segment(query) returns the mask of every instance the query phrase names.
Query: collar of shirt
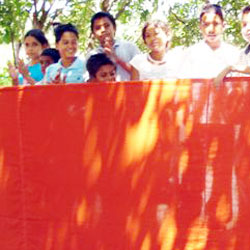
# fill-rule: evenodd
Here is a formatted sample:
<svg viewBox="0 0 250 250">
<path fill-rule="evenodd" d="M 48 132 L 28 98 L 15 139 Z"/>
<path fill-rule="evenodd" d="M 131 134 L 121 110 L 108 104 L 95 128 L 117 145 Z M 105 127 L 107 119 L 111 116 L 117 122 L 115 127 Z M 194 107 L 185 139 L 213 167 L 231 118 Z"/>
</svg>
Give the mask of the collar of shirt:
<svg viewBox="0 0 250 250">
<path fill-rule="evenodd" d="M 78 68 L 79 64 L 80 60 L 79 62 L 80 59 L 77 57 L 76 57 L 72 64 L 68 67 L 65 67 L 63 66 L 61 60 L 63 59 L 58 60 L 60 61 L 58 62 L 63 69 L 67 70 L 75 68 Z"/>
</svg>

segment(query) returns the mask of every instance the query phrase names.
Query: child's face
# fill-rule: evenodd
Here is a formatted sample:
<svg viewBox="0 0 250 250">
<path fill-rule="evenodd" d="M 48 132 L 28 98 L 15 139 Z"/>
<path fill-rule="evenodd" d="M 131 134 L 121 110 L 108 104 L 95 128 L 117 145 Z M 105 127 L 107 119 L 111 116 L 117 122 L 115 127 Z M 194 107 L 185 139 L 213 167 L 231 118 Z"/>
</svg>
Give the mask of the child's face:
<svg viewBox="0 0 250 250">
<path fill-rule="evenodd" d="M 95 20 L 93 26 L 93 34 L 98 41 L 99 41 L 101 45 L 105 44 L 105 41 L 108 40 L 112 41 L 114 40 L 115 32 L 115 27 L 114 27 L 112 22 L 107 17 L 103 17 Z"/>
<path fill-rule="evenodd" d="M 243 14 L 242 19 L 242 23 L 241 21 L 242 30 L 241 28 L 242 35 L 246 42 L 247 41 L 249 44 L 250 42 L 250 12 Z"/>
<path fill-rule="evenodd" d="M 29 36 L 25 38 L 24 43 L 25 51 L 27 55 L 31 60 L 35 60 L 39 59 L 40 54 L 42 53 L 43 47 L 41 43 L 34 37 L 33 36 Z"/>
<path fill-rule="evenodd" d="M 95 79 L 93 79 L 97 82 L 111 82 L 116 80 L 116 69 L 114 65 L 106 64 L 108 65 L 105 65 L 101 66 L 96 74 Z"/>
<path fill-rule="evenodd" d="M 57 43 L 56 46 L 59 52 L 62 59 L 62 60 L 66 59 L 70 59 L 74 58 L 78 48 L 78 39 L 76 35 L 72 32 L 64 32 L 60 39 Z"/>
<path fill-rule="evenodd" d="M 154 25 L 149 25 L 146 30 L 145 33 L 145 42 L 148 48 L 152 51 L 158 52 L 159 51 L 165 51 L 168 43 L 170 39 L 170 37 L 161 27 L 157 27 Z"/>
<path fill-rule="evenodd" d="M 219 15 L 216 14 L 212 12 L 210 13 L 205 13 L 202 17 L 200 24 L 200 29 L 202 33 L 204 39 L 211 48 L 216 48 L 220 46 L 221 38 L 223 33 L 224 25 L 223 21 L 222 20 Z"/>
<path fill-rule="evenodd" d="M 48 66 L 54 63 L 54 60 L 49 56 L 41 55 L 40 58 L 41 69 L 43 74 L 45 74 L 45 71 Z"/>
</svg>

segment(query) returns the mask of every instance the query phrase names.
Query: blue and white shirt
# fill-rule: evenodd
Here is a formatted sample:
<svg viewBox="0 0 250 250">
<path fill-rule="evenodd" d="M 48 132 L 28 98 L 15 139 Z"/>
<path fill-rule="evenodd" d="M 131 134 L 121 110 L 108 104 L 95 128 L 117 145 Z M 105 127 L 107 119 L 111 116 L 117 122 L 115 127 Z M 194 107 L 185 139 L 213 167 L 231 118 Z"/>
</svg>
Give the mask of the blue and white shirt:
<svg viewBox="0 0 250 250">
<path fill-rule="evenodd" d="M 59 71 L 61 71 L 61 75 L 60 76 L 62 81 L 66 75 L 66 83 L 84 83 L 86 79 L 86 65 L 85 61 L 81 60 L 80 58 L 76 57 L 75 61 L 68 67 L 64 67 L 61 62 L 61 58 L 58 63 L 53 64 L 49 66 L 46 70 L 45 76 L 43 82 L 48 83 L 52 83 Z"/>
</svg>

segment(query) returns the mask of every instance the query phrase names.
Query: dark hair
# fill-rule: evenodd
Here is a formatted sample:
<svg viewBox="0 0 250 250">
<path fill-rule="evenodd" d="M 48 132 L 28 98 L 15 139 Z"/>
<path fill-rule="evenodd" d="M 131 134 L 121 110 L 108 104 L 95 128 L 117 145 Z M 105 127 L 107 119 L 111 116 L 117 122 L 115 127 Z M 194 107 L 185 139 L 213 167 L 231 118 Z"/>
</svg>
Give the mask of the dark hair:
<svg viewBox="0 0 250 250">
<path fill-rule="evenodd" d="M 105 53 L 99 53 L 91 56 L 90 57 L 87 61 L 86 67 L 89 73 L 90 78 L 96 77 L 96 74 L 100 68 L 101 67 L 104 65 L 112 65 L 116 67 L 114 62 L 109 58 L 107 56 Z"/>
<path fill-rule="evenodd" d="M 109 19 L 113 25 L 116 30 L 116 23 L 114 18 L 111 14 L 107 12 L 101 12 L 103 11 L 99 12 L 98 12 L 93 15 L 91 19 L 91 30 L 93 33 L 94 24 L 95 20 L 102 18 L 106 18 L 105 17 Z"/>
<path fill-rule="evenodd" d="M 250 5 L 249 5 L 245 7 L 244 7 L 241 12 L 243 16 L 245 14 L 246 14 L 250 12 Z"/>
<path fill-rule="evenodd" d="M 78 40 L 79 36 L 79 34 L 77 28 L 73 25 L 70 23 L 66 24 L 59 24 L 55 27 L 54 32 L 56 40 L 56 44 L 57 43 L 60 41 L 63 34 L 63 33 L 67 32 L 71 32 L 75 34 Z"/>
<path fill-rule="evenodd" d="M 40 56 L 47 56 L 51 57 L 55 64 L 56 63 L 59 61 L 60 57 L 59 51 L 56 49 L 52 48 L 48 48 L 44 50 L 43 50 Z"/>
<path fill-rule="evenodd" d="M 201 12 L 200 17 L 200 21 L 201 21 L 204 14 L 213 12 L 220 17 L 221 20 L 224 21 L 223 12 L 222 7 L 220 5 L 214 4 L 208 4 L 204 6 Z"/>
<path fill-rule="evenodd" d="M 171 31 L 170 32 L 170 28 L 167 23 L 164 22 L 160 20 L 153 20 L 146 22 L 142 30 L 142 36 L 145 43 L 146 35 L 146 31 L 149 25 L 150 27 L 151 25 L 157 28 L 160 28 L 167 34 L 165 35 L 169 35 Z M 169 46 L 170 45 L 169 42 L 168 42 L 166 46 Z"/>
<path fill-rule="evenodd" d="M 242 19 L 244 14 L 248 14 L 250 11 L 250 5 L 249 5 L 245 7 L 244 7 L 241 12 L 242 17 Z M 244 52 L 246 55 L 249 54 L 250 50 L 250 45 L 248 45 L 244 51 Z"/>
<path fill-rule="evenodd" d="M 31 36 L 35 38 L 43 47 L 44 45 L 47 46 L 49 45 L 48 40 L 47 40 L 43 31 L 39 29 L 31 29 L 33 30 L 29 30 L 26 34 L 25 33 L 24 40 L 28 37 Z"/>
</svg>

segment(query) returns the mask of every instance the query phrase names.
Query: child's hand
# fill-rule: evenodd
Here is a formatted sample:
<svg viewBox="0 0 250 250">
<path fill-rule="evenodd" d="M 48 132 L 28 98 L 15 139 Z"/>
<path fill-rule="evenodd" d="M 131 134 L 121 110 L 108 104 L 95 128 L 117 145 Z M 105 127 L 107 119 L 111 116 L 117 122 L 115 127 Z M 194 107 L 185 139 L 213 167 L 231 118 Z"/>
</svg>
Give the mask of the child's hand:
<svg viewBox="0 0 250 250">
<path fill-rule="evenodd" d="M 15 66 L 9 61 L 8 62 L 8 70 L 11 78 L 13 79 L 14 78 L 18 78 L 18 72 Z"/>
<path fill-rule="evenodd" d="M 54 84 L 64 84 L 66 83 L 66 79 L 67 75 L 65 74 L 62 79 L 61 75 L 62 77 L 62 73 L 61 70 L 63 69 L 59 69 L 54 79 L 53 79 L 51 83 Z"/>
<path fill-rule="evenodd" d="M 9 74 L 12 79 L 12 81 L 13 85 L 18 85 L 18 71 L 14 65 L 9 61 L 8 62 L 8 68 Z"/>
<path fill-rule="evenodd" d="M 117 55 L 115 55 L 115 50 L 114 52 L 112 41 L 110 37 L 106 37 L 103 45 L 104 53 L 108 55 L 107 56 L 111 57 L 111 58 Z"/>
<path fill-rule="evenodd" d="M 21 58 L 18 62 L 18 69 L 21 74 L 25 77 L 28 77 L 29 76 L 29 72 L 27 64 L 26 66 L 24 62 Z"/>
</svg>

